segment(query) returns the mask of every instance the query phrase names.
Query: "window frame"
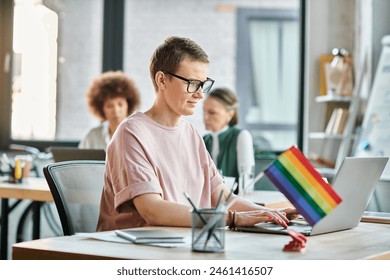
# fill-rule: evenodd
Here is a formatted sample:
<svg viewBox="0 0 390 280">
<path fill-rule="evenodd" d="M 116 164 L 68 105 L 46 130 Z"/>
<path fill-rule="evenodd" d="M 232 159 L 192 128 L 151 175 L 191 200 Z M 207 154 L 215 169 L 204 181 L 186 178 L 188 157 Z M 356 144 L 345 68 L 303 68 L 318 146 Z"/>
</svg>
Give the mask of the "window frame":
<svg viewBox="0 0 390 280">
<path fill-rule="evenodd" d="M 2 38 L 0 46 L 0 64 L 3 71 L 0 71 L 0 102 L 1 106 L 0 115 L 0 149 L 8 149 L 8 147 L 11 143 L 10 139 L 11 131 L 11 92 L 12 58 L 12 50 L 13 16 L 13 1 L 0 0 L 0 38 Z"/>
<path fill-rule="evenodd" d="M 10 68 L 5 71 L 0 71 L 0 97 L 1 110 L 0 115 L 0 149 L 4 150 L 8 150 L 11 144 L 30 146 L 37 148 L 42 151 L 51 146 L 70 146 L 77 147 L 80 141 L 63 141 L 55 140 L 51 141 L 29 140 L 19 140 L 11 138 L 11 103 L 12 105 L 11 94 L 12 64 L 12 50 L 14 1 L 4 0 L 0 0 L 0 37 L 3 38 L 0 47 L 0 65 Z M 124 10 L 125 0 L 115 0 L 117 1 L 104 0 L 103 27 L 104 38 L 103 43 L 102 71 L 114 70 L 123 70 L 123 56 L 124 24 Z"/>
<path fill-rule="evenodd" d="M 240 113 L 249 107 L 251 100 L 242 93 L 253 92 L 253 81 L 251 72 L 252 60 L 250 50 L 250 45 L 249 22 L 254 19 L 269 20 L 298 20 L 300 33 L 299 44 L 298 95 L 298 108 L 297 125 L 281 124 L 247 124 L 243 122 L 243 128 L 250 130 L 252 129 L 265 130 L 281 130 L 296 129 L 297 133 L 297 145 L 301 150 L 303 145 L 303 141 L 304 113 L 304 83 L 303 79 L 304 67 L 304 30 L 305 0 L 300 0 L 300 11 L 290 10 L 264 9 L 250 9 L 242 8 L 237 10 L 237 30 L 241 30 L 237 34 L 237 76 L 237 91 L 240 102 Z"/>
</svg>

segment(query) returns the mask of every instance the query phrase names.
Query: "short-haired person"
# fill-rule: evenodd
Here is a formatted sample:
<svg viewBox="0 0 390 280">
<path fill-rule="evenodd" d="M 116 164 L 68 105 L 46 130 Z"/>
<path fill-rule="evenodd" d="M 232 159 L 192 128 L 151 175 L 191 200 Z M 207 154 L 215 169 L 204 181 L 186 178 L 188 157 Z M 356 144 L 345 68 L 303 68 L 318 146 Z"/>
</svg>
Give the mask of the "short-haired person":
<svg viewBox="0 0 390 280">
<path fill-rule="evenodd" d="M 237 128 L 238 120 L 238 109 L 239 103 L 235 94 L 230 90 L 226 88 L 216 88 L 209 93 L 203 103 L 203 116 L 205 128 L 211 132 L 203 137 L 206 147 L 219 170 L 222 171 L 223 176 L 235 177 L 238 183 L 239 176 L 244 176 L 246 180 L 242 182 L 249 182 L 250 175 L 252 175 L 255 164 L 252 135 L 246 130 Z M 242 191 L 246 186 L 239 186 Z"/>
<path fill-rule="evenodd" d="M 105 183 L 102 194 L 97 231 L 146 226 L 174 226 L 191 227 L 191 208 L 183 192 L 188 192 L 195 205 L 200 208 L 215 207 L 221 192 L 227 197 L 230 191 L 223 183 L 222 178 L 205 147 L 202 137 L 189 122 L 181 118 L 194 113 L 197 104 L 211 88 L 214 81 L 208 77 L 207 70 L 209 61 L 207 55 L 201 47 L 190 39 L 178 37 L 169 37 L 155 50 L 150 63 L 150 73 L 156 96 L 153 106 L 144 113 L 137 112 L 121 123 L 107 148 Z M 235 202 L 231 207 L 226 221 L 229 226 L 250 226 L 262 221 L 274 221 L 286 227 L 288 220 L 285 214 L 296 213 L 296 209 L 289 209 L 285 212 L 268 209 L 257 205 L 233 195 Z M 234 216 L 235 225 L 231 224 Z"/>
<path fill-rule="evenodd" d="M 100 125 L 91 129 L 81 141 L 79 144 L 79 148 L 91 149 L 102 149 L 106 150 L 106 148 L 115 131 L 121 122 L 138 108 L 140 103 L 140 94 L 133 79 L 130 78 L 121 71 L 110 71 L 102 74 L 93 80 L 87 92 L 88 105 L 91 112 L 98 117 L 101 121 Z"/>
</svg>

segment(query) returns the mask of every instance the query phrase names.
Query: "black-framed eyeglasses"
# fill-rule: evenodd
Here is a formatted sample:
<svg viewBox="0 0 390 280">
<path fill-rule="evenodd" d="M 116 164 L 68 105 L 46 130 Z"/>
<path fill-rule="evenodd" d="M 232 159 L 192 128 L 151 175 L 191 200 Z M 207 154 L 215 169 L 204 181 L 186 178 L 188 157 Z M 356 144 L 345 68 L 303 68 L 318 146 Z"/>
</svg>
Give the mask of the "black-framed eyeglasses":
<svg viewBox="0 0 390 280">
<path fill-rule="evenodd" d="M 214 83 L 214 80 L 209 78 L 208 78 L 203 82 L 199 80 L 197 80 L 187 79 L 183 77 L 172 73 L 167 71 L 162 71 L 165 73 L 182 80 L 187 82 L 187 92 L 190 93 L 194 93 L 198 91 L 200 87 L 201 89 L 202 87 L 203 93 L 207 94 L 210 90 L 212 87 Z"/>
</svg>

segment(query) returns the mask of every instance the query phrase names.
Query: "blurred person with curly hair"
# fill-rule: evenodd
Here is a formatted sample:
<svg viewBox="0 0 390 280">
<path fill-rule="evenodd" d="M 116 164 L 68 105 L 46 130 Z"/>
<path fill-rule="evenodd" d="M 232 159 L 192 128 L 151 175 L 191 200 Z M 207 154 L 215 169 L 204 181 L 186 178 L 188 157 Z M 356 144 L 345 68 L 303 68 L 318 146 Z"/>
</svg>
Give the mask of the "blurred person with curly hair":
<svg viewBox="0 0 390 280">
<path fill-rule="evenodd" d="M 79 144 L 79 148 L 90 149 L 103 149 L 105 150 L 116 129 L 123 120 L 134 112 L 140 106 L 140 95 L 135 83 L 135 81 L 128 77 L 121 71 L 110 71 L 102 74 L 92 81 L 87 93 L 88 106 L 91 112 L 101 120 L 100 125 L 91 129 L 81 141 Z"/>
</svg>

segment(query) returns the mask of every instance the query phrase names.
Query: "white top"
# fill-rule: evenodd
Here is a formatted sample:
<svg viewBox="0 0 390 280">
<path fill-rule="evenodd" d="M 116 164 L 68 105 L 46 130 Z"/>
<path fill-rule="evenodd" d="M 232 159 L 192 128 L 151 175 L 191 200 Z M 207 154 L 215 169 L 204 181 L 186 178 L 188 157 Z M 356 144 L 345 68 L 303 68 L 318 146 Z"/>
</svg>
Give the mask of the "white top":
<svg viewBox="0 0 390 280">
<path fill-rule="evenodd" d="M 91 129 L 87 134 L 80 142 L 78 147 L 84 149 L 102 149 L 106 150 L 106 148 L 110 140 L 109 129 L 109 121 L 105 121 L 100 124 L 100 125 L 96 127 Z"/>
<path fill-rule="evenodd" d="M 217 162 L 217 158 L 219 154 L 219 135 L 224 132 L 228 129 L 228 126 L 225 126 L 224 128 L 217 132 L 213 132 L 211 133 L 213 140 L 212 152 L 211 155 L 214 162 Z"/>
<path fill-rule="evenodd" d="M 254 165 L 255 167 L 254 153 L 253 144 L 253 140 L 251 135 L 248 130 L 242 130 L 239 134 L 237 138 L 237 144 L 236 148 L 237 154 L 237 163 L 239 174 L 245 173 L 250 174 L 253 170 Z M 217 132 L 212 132 L 213 142 L 212 153 L 211 155 L 215 163 L 219 154 L 219 140 L 218 136 L 227 130 L 229 126 L 225 126 L 224 128 Z"/>
</svg>

